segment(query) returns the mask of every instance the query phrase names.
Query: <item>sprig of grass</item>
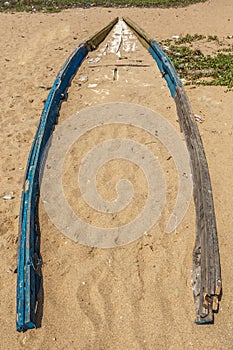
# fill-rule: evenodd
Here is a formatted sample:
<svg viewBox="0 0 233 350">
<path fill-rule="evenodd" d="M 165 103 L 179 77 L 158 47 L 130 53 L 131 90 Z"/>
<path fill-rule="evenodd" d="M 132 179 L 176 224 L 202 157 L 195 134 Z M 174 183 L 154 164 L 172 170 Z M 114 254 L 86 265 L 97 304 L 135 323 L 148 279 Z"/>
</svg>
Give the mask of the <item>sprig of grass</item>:
<svg viewBox="0 0 233 350">
<path fill-rule="evenodd" d="M 205 39 L 206 37 L 206 36 L 199 34 L 198 35 L 197 33 L 193 35 L 187 34 L 186 35 L 175 40 L 175 44 L 180 45 L 186 43 L 191 43 L 195 41 L 199 41 Z"/>
<path fill-rule="evenodd" d="M 219 42 L 219 38 L 215 35 L 209 35 L 208 37 L 208 41 L 215 41 Z"/>
</svg>

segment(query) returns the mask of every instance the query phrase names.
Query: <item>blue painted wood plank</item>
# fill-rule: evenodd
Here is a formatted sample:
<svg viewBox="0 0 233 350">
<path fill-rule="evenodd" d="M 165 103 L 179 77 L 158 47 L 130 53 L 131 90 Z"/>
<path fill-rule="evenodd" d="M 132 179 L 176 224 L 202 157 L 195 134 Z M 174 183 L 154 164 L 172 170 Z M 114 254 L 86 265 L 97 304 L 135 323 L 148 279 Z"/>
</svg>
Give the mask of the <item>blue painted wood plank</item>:
<svg viewBox="0 0 233 350">
<path fill-rule="evenodd" d="M 19 226 L 19 238 L 18 265 L 16 310 L 17 314 L 17 330 L 20 331 L 35 327 L 36 299 L 36 281 L 34 261 L 34 254 L 37 249 L 35 240 L 37 233 L 36 231 L 35 218 L 37 207 L 36 202 L 39 183 L 39 170 L 41 163 L 43 152 L 46 144 L 53 130 L 54 126 L 57 122 L 60 107 L 65 94 L 73 78 L 84 59 L 88 53 L 88 48 L 86 43 L 81 43 L 65 63 L 56 78 L 46 101 L 41 117 L 31 150 L 28 161 L 22 193 Z"/>
</svg>

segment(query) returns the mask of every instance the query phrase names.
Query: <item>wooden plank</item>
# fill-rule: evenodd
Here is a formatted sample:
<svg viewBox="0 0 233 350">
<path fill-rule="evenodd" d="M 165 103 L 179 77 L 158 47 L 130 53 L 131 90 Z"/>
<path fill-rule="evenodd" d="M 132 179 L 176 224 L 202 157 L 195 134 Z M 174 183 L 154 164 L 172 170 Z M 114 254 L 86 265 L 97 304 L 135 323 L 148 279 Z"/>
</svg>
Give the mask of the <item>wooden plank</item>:
<svg viewBox="0 0 233 350">
<path fill-rule="evenodd" d="M 220 262 L 217 237 L 217 231 L 214 207 L 211 184 L 208 167 L 203 145 L 198 128 L 193 115 L 187 96 L 182 88 L 177 88 L 177 94 L 175 98 L 179 120 L 182 132 L 184 133 L 191 160 L 194 185 L 194 199 L 196 210 L 196 240 L 193 257 L 194 263 L 194 280 L 202 279 L 198 285 L 199 291 L 196 290 L 196 294 L 195 298 L 198 298 L 197 323 L 208 323 L 213 321 L 213 315 L 212 310 L 216 311 L 217 300 L 219 300 L 221 291 L 221 283 Z M 214 303 L 214 309 L 211 308 Z"/>
<path fill-rule="evenodd" d="M 218 303 L 221 297 L 221 291 L 222 285 L 216 221 L 210 176 L 207 162 L 201 137 L 187 96 L 179 79 L 172 63 L 155 40 L 131 20 L 127 18 L 123 19 L 137 36 L 142 44 L 149 52 L 155 60 L 159 68 L 169 87 L 171 94 L 175 101 L 181 130 L 184 134 L 191 161 L 194 186 L 194 199 L 196 211 L 196 239 L 193 254 L 193 287 L 196 310 L 196 321 L 198 324 L 213 323 L 213 312 L 216 312 L 218 308 Z"/>
<path fill-rule="evenodd" d="M 16 312 L 17 316 L 16 325 L 17 330 L 21 332 L 36 326 L 35 321 L 37 302 L 36 292 L 38 287 L 36 284 L 37 276 L 37 262 L 35 257 L 39 255 L 39 225 L 37 224 L 39 187 L 39 171 L 41 164 L 42 156 L 47 142 L 53 130 L 59 116 L 59 110 L 72 80 L 78 69 L 89 52 L 97 48 L 98 46 L 105 38 L 119 19 L 117 18 L 107 26 L 94 35 L 85 42 L 80 44 L 69 57 L 59 72 L 56 78 L 46 101 L 28 159 L 21 199 L 21 203 L 19 225 L 19 243 L 17 267 L 17 299 Z"/>
</svg>

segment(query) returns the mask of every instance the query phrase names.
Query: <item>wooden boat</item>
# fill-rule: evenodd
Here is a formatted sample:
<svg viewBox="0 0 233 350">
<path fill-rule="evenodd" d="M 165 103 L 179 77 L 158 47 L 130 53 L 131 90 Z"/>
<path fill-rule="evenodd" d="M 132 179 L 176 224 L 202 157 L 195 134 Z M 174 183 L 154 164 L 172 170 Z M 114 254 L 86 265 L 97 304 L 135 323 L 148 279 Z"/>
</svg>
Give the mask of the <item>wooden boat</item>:
<svg viewBox="0 0 233 350">
<path fill-rule="evenodd" d="M 181 82 L 172 63 L 156 41 L 154 40 L 131 20 L 127 18 L 122 18 L 155 60 L 162 75 L 166 81 L 171 94 L 175 102 L 181 130 L 184 134 L 191 161 L 194 186 L 194 199 L 196 210 L 196 241 L 193 255 L 194 265 L 194 273 L 193 286 L 196 309 L 196 323 L 200 324 L 213 323 L 214 312 L 218 311 L 218 306 L 221 295 L 222 284 L 216 223 L 211 184 L 207 162 L 201 138 L 188 99 Z M 56 78 L 46 101 L 28 160 L 22 193 L 19 226 L 19 235 L 17 281 L 17 331 L 23 331 L 36 326 L 37 295 L 40 282 L 40 276 L 39 272 L 41 263 L 40 254 L 40 234 L 38 212 L 38 203 L 40 194 L 39 183 L 39 174 L 46 143 L 51 135 L 57 122 L 62 101 L 67 98 L 67 90 L 73 78 L 83 61 L 90 51 L 96 50 L 100 44 L 107 36 L 118 21 L 116 17 L 110 24 L 78 46 L 65 63 Z"/>
</svg>

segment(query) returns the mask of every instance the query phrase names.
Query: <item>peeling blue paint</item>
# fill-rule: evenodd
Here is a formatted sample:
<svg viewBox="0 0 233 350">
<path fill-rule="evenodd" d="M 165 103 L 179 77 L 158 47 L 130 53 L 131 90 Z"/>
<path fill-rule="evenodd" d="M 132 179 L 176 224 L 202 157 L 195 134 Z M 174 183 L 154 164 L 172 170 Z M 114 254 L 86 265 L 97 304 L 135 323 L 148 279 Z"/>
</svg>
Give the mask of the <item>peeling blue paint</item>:
<svg viewBox="0 0 233 350">
<path fill-rule="evenodd" d="M 149 45 L 150 43 L 149 52 L 155 60 L 162 75 L 166 81 L 172 97 L 174 98 L 176 95 L 176 88 L 178 87 L 182 87 L 182 84 L 174 67 L 172 63 L 168 57 L 161 48 L 158 43 L 154 40 L 150 40 Z"/>
<path fill-rule="evenodd" d="M 17 316 L 16 326 L 18 331 L 23 331 L 29 328 L 35 328 L 36 300 L 36 292 L 39 288 L 38 284 L 38 280 L 35 269 L 35 253 L 39 253 L 38 240 L 36 240 L 37 230 L 35 221 L 37 213 L 37 199 L 39 188 L 39 172 L 44 148 L 50 136 L 57 121 L 61 104 L 65 94 L 73 78 L 84 59 L 88 53 L 88 49 L 86 43 L 81 43 L 65 63 L 56 78 L 46 101 L 41 117 L 40 121 L 29 156 L 21 199 L 21 203 L 19 225 L 19 237 L 17 279 L 17 310 L 16 308 Z"/>
</svg>

